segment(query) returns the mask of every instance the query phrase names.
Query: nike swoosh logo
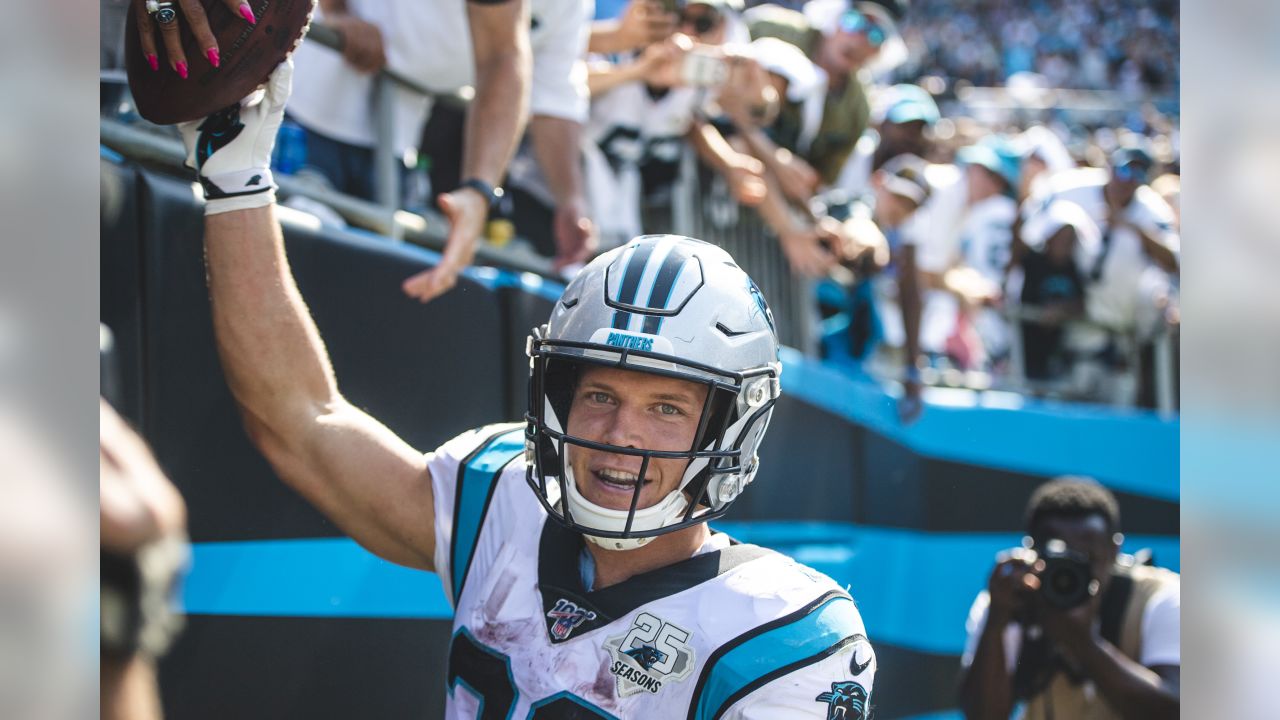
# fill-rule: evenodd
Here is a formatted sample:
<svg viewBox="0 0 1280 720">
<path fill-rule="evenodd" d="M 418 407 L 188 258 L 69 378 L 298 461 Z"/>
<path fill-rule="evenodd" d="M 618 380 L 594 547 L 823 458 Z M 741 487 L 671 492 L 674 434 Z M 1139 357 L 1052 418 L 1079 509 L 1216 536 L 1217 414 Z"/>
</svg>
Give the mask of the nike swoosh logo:
<svg viewBox="0 0 1280 720">
<path fill-rule="evenodd" d="M 858 662 L 858 657 L 857 648 L 860 643 L 867 644 L 869 649 L 869 642 L 864 635 L 859 634 L 854 636 L 852 644 L 854 647 L 853 656 L 850 662 L 850 670 L 853 676 L 861 675 L 869 666 L 874 658 L 874 652 L 870 653 L 865 661 L 861 663 Z"/>
</svg>

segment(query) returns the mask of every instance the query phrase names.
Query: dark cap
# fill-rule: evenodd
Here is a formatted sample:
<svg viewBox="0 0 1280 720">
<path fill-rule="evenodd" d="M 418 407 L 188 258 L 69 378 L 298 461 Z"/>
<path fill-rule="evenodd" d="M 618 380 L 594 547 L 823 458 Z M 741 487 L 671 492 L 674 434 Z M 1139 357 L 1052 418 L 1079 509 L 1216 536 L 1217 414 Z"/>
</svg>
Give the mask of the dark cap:
<svg viewBox="0 0 1280 720">
<path fill-rule="evenodd" d="M 1133 164 L 1139 164 L 1149 169 L 1154 165 L 1154 159 L 1147 149 L 1139 145 L 1133 144 L 1128 144 L 1115 149 L 1110 158 L 1111 167 L 1122 167 Z"/>
</svg>

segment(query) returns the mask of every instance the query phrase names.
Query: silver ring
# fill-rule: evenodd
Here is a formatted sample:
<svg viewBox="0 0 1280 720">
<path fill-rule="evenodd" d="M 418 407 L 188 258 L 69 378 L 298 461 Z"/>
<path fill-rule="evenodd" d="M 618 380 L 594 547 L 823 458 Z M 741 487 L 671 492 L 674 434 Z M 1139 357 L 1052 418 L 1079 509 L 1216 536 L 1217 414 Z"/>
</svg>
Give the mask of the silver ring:
<svg viewBox="0 0 1280 720">
<path fill-rule="evenodd" d="M 173 3 L 171 2 L 156 0 L 147 0 L 146 5 L 147 12 L 152 14 L 158 24 L 165 25 L 172 23 L 176 20 L 176 11 L 172 8 Z"/>
</svg>

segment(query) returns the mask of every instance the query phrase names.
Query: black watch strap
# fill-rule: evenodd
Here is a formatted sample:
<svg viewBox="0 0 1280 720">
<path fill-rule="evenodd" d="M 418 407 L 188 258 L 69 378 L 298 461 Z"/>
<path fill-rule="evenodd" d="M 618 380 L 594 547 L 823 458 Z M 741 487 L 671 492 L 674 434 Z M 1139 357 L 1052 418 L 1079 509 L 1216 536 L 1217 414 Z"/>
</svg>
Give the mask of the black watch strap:
<svg viewBox="0 0 1280 720">
<path fill-rule="evenodd" d="M 496 187 L 478 178 L 473 177 L 465 180 L 460 184 L 460 188 L 471 188 L 475 190 L 488 200 L 488 204 L 491 209 L 497 205 L 504 195 L 504 190 L 500 187 Z"/>
<path fill-rule="evenodd" d="M 185 537 L 169 536 L 150 542 L 131 554 L 122 554 L 102 549 L 100 569 L 101 650 L 105 657 L 124 658 L 139 652 L 154 658 L 165 653 L 182 627 L 184 618 L 176 612 L 178 583 L 189 561 L 189 547 Z"/>
</svg>

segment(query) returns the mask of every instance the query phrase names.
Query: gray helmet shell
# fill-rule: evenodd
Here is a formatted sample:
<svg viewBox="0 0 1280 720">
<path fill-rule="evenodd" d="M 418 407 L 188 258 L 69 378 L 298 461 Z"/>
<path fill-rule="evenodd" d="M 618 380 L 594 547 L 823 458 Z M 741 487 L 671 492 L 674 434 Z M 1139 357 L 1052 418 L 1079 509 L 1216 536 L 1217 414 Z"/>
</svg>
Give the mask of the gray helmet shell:
<svg viewBox="0 0 1280 720">
<path fill-rule="evenodd" d="M 758 465 L 757 451 L 780 393 L 778 347 L 772 315 L 757 286 L 723 249 L 701 241 L 676 235 L 642 236 L 593 260 L 566 288 L 546 325 L 535 331 L 529 342 L 532 378 L 527 431 L 529 482 L 554 518 L 612 548 L 636 547 L 656 535 L 719 516 L 753 479 Z M 653 373 L 707 384 L 708 397 L 695 446 L 685 453 L 658 452 L 605 446 L 565 434 L 568 407 L 566 381 L 556 379 L 553 366 L 564 364 L 590 363 Z M 683 492 L 688 502 L 663 502 L 650 511 L 640 508 L 623 517 L 588 506 L 573 488 L 564 458 L 565 443 L 647 457 L 686 457 L 691 462 L 674 496 Z"/>
</svg>

